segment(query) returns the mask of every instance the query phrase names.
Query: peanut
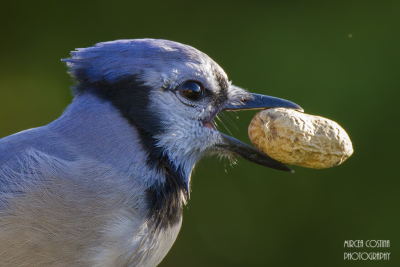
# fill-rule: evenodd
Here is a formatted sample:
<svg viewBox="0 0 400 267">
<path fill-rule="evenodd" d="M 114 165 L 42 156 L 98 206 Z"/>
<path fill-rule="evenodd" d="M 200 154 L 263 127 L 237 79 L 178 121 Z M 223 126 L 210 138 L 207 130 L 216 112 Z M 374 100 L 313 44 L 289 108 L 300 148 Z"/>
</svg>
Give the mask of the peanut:
<svg viewBox="0 0 400 267">
<path fill-rule="evenodd" d="M 248 133 L 251 141 L 256 148 L 264 152 L 273 158 L 284 163 L 318 169 L 336 166 L 344 162 L 353 152 L 352 144 L 349 137 L 343 128 L 333 121 L 328 119 L 299 112 L 291 109 L 277 108 L 273 108 L 264 110 L 256 114 L 249 126 Z"/>
</svg>

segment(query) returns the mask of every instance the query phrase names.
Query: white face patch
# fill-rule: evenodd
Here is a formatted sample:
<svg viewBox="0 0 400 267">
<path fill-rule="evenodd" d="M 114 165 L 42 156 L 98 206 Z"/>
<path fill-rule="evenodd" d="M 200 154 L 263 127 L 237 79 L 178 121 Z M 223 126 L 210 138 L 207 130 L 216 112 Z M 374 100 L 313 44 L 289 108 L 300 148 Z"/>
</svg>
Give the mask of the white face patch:
<svg viewBox="0 0 400 267">
<path fill-rule="evenodd" d="M 177 96 L 177 92 L 172 90 L 154 90 L 151 95 L 151 105 L 150 110 L 158 113 L 163 122 L 163 132 L 155 136 L 158 141 L 158 146 L 163 148 L 168 157 L 177 165 L 182 166 L 189 175 L 195 163 L 202 157 L 216 151 L 214 145 L 220 141 L 220 133 L 215 129 L 206 127 L 205 123 L 212 123 L 213 119 L 223 107 L 223 103 L 216 106 L 213 96 L 206 97 L 193 105 L 188 101 L 182 101 L 182 97 Z M 248 97 L 248 93 L 244 90 L 238 87 L 230 86 L 227 90 L 227 96 L 226 103 L 230 103 L 243 100 L 244 98 Z M 221 88 L 217 88 L 213 91 L 217 96 L 220 92 Z M 231 89 L 235 93 L 229 93 Z"/>
</svg>

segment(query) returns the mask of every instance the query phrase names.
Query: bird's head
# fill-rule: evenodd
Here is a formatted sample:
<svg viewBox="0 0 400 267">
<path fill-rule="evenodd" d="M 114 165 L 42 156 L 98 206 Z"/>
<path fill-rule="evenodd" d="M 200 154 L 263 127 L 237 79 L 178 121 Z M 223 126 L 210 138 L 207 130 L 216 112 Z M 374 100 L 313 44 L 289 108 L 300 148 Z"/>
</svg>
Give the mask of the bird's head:
<svg viewBox="0 0 400 267">
<path fill-rule="evenodd" d="M 188 177 L 194 165 L 202 156 L 215 153 L 230 156 L 239 155 L 247 160 L 272 168 L 290 171 L 285 165 L 272 159 L 265 154 L 231 137 L 219 132 L 214 126 L 213 119 L 221 111 L 230 110 L 261 109 L 271 107 L 281 107 L 301 109 L 298 105 L 288 101 L 272 97 L 253 94 L 231 84 L 222 68 L 206 55 L 192 47 L 171 41 L 148 39 L 124 40 L 101 43 L 89 48 L 79 49 L 71 53 L 72 57 L 66 60 L 72 75 L 77 81 L 74 91 L 74 95 L 93 94 L 105 101 L 110 101 L 130 124 L 138 130 L 143 147 L 147 150 L 149 156 L 147 160 L 148 164 L 187 173 Z M 183 182 L 188 186 L 188 178 Z"/>
</svg>

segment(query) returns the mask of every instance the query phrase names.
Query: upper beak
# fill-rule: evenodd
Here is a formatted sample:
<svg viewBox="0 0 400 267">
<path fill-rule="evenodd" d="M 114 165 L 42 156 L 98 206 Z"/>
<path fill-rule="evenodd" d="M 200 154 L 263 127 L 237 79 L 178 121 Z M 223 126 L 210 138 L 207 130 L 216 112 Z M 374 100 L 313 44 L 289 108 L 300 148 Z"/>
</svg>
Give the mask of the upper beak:
<svg viewBox="0 0 400 267">
<path fill-rule="evenodd" d="M 222 133 L 221 133 L 221 138 L 220 142 L 216 144 L 217 147 L 228 150 L 238 155 L 251 162 L 267 167 L 290 172 L 295 172 L 282 163 L 278 161 L 273 159 L 266 154 L 250 146 L 249 146 L 238 140 Z M 262 109 L 279 107 L 286 108 L 295 109 L 299 111 L 303 112 L 303 109 L 298 105 L 290 101 L 274 97 L 256 94 L 250 94 L 251 98 L 243 100 L 243 101 L 237 104 L 229 104 L 224 107 L 221 111 L 234 111 L 243 110 Z"/>
<path fill-rule="evenodd" d="M 251 93 L 250 92 L 251 98 L 242 100 L 241 102 L 233 104 L 229 104 L 224 107 L 223 110 L 224 111 L 247 110 L 273 108 L 277 107 L 295 109 L 301 112 L 305 111 L 300 107 L 300 106 L 290 101 L 270 96 L 263 95 Z"/>
</svg>

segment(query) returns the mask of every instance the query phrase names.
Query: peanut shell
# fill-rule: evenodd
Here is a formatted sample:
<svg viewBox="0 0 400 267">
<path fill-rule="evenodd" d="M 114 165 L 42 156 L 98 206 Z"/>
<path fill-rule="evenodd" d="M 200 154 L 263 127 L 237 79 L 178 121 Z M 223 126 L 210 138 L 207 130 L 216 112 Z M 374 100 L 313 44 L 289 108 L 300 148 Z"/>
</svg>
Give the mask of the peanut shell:
<svg viewBox="0 0 400 267">
<path fill-rule="evenodd" d="M 256 114 L 249 126 L 248 133 L 251 141 L 255 147 L 275 159 L 284 163 L 289 164 L 318 169 L 336 166 L 344 162 L 353 152 L 352 144 L 349 137 L 345 131 L 340 125 L 333 121 L 328 119 L 299 112 L 292 109 L 276 108 L 264 110 Z"/>
</svg>

